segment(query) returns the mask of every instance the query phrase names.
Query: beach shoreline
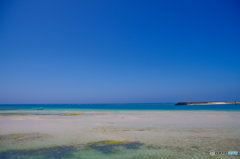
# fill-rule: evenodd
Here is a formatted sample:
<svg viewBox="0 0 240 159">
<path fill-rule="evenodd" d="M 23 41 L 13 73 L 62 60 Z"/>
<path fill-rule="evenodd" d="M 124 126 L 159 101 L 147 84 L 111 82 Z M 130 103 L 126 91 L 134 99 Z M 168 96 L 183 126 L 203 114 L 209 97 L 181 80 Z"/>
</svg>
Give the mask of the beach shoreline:
<svg viewBox="0 0 240 159">
<path fill-rule="evenodd" d="M 18 150 L 39 149 L 46 147 L 61 146 L 72 146 L 81 145 L 80 147 L 91 143 L 104 141 L 121 142 L 138 142 L 148 146 L 159 147 L 165 148 L 170 151 L 172 150 L 181 149 L 183 154 L 189 150 L 197 155 L 207 155 L 210 150 L 236 150 L 240 151 L 240 145 L 239 141 L 240 137 L 240 113 L 232 111 L 102 111 L 60 110 L 56 110 L 47 114 L 43 109 L 40 114 L 36 114 L 37 110 L 31 111 L 30 110 L 23 113 L 19 111 L 0 111 L 0 123 L 1 127 L 0 131 L 1 141 L 0 148 L 2 152 Z"/>
</svg>

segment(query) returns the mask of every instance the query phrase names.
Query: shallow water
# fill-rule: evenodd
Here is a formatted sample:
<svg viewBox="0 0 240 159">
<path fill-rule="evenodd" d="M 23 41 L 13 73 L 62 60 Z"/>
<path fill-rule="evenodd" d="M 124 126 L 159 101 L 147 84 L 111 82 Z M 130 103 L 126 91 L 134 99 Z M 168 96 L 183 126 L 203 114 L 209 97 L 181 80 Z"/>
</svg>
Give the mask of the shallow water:
<svg viewBox="0 0 240 159">
<path fill-rule="evenodd" d="M 237 111 L 117 111 L 57 110 L 5 110 L 0 112 L 0 159 L 13 159 L 17 158 L 22 159 L 29 159 L 33 158 L 72 159 L 76 158 L 87 159 L 154 159 L 167 158 L 171 159 L 180 158 L 184 159 L 201 158 L 239 158 L 239 156 L 234 156 L 220 155 L 210 156 L 209 152 L 213 150 L 218 151 L 240 151 L 240 113 Z"/>
</svg>

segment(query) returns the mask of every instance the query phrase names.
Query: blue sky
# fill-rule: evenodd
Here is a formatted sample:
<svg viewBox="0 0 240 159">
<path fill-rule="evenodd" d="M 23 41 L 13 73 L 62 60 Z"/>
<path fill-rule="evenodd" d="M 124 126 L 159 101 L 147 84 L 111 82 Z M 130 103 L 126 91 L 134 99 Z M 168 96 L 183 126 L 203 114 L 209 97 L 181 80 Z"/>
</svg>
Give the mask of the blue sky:
<svg viewBox="0 0 240 159">
<path fill-rule="evenodd" d="M 153 0 L 127 0 L 101 0 L 50 0 L 1 0 L 0 5 L 0 104 L 11 103 L 138 103 L 192 101 L 205 101 L 240 100 L 240 3 L 236 0 L 203 0 L 199 1 L 191 0 L 161 0 L 157 1 Z"/>
</svg>

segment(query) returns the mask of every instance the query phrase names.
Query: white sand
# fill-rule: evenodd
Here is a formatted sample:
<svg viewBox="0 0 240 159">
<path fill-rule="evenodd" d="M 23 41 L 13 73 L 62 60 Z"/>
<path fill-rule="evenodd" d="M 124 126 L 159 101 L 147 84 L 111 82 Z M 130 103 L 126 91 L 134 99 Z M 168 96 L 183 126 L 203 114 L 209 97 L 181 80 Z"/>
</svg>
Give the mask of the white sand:
<svg viewBox="0 0 240 159">
<path fill-rule="evenodd" d="M 213 149 L 240 150 L 240 112 L 208 111 L 80 111 L 78 110 L 73 113 L 83 113 L 83 115 L 70 116 L 54 115 L 38 115 L 0 116 L 0 135 L 26 133 L 38 133 L 50 136 L 45 139 L 20 142 L 6 142 L 0 144 L 0 149 L 19 149 L 46 146 L 76 144 L 83 144 L 94 141 L 107 140 L 139 141 L 151 145 L 181 147 L 185 148 L 193 146 L 198 146 L 202 149 L 209 151 Z M 59 111 L 57 112 L 49 112 L 52 113 L 67 113 Z"/>
</svg>

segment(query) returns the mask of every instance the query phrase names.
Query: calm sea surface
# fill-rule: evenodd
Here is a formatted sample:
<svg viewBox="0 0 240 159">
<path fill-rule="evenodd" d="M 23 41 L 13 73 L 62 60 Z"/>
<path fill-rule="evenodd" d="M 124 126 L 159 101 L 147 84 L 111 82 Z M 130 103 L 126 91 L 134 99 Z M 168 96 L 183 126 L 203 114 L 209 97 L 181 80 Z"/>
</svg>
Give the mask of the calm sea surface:
<svg viewBox="0 0 240 159">
<path fill-rule="evenodd" d="M 10 104 L 4 104 L 0 105 L 0 110 L 73 110 L 77 109 L 82 110 L 82 109 L 91 110 L 162 110 L 169 111 L 174 110 L 172 111 L 181 110 L 204 110 L 225 111 L 240 111 L 240 105 L 238 104 L 234 104 L 214 105 L 176 105 L 172 103 L 168 103 L 162 104 L 163 103 L 159 104 L 14 104 L 8 105 Z"/>
</svg>

